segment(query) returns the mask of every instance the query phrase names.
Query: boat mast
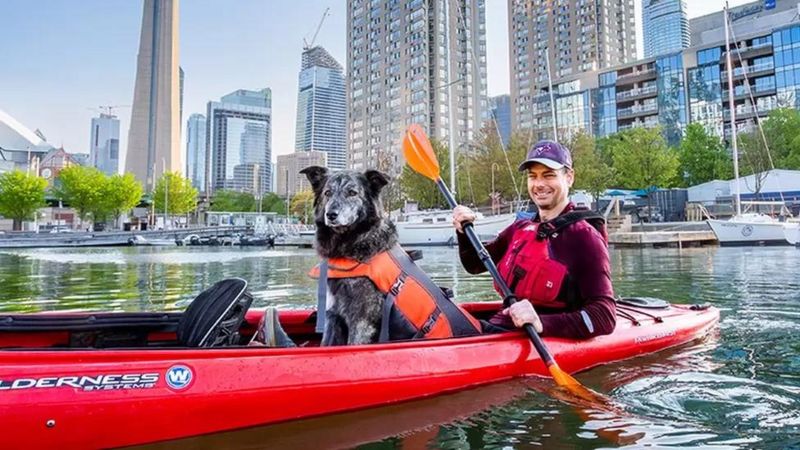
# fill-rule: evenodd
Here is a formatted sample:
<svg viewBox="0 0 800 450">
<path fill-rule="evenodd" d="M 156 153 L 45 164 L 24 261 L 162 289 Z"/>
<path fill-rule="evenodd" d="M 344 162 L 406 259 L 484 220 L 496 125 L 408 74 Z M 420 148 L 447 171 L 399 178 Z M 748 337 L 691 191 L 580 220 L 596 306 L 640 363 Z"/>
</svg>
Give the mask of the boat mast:
<svg viewBox="0 0 800 450">
<path fill-rule="evenodd" d="M 741 215 L 741 195 L 739 181 L 738 152 L 738 148 L 734 101 L 733 71 L 731 53 L 729 26 L 728 3 L 727 0 L 724 9 L 724 24 L 726 51 L 727 81 L 728 81 L 728 98 L 731 128 L 732 146 L 732 153 L 735 183 L 735 209 L 737 217 Z"/>
<path fill-rule="evenodd" d="M 447 51 L 446 55 L 448 91 L 448 136 L 450 175 L 450 189 L 454 196 L 457 192 L 456 188 L 455 169 L 456 160 L 455 155 L 456 150 L 455 143 L 454 125 L 455 119 L 453 97 L 453 67 L 452 57 L 453 43 L 451 38 L 450 7 L 450 0 L 444 0 L 444 7 L 446 44 L 445 47 Z"/>
<path fill-rule="evenodd" d="M 555 107 L 552 80 L 551 73 L 549 51 L 549 42 L 548 45 L 545 49 L 545 58 L 547 74 L 548 82 L 548 88 L 550 105 L 551 115 L 551 119 L 553 131 L 553 141 L 558 142 L 558 138 Z"/>
</svg>

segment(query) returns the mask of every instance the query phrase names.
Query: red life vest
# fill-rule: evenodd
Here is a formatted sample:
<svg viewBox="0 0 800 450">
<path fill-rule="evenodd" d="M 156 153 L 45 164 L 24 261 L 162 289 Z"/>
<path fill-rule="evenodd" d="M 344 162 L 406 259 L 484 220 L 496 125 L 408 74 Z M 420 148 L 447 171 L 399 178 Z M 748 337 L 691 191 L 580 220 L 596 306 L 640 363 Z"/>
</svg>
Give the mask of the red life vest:
<svg viewBox="0 0 800 450">
<path fill-rule="evenodd" d="M 373 282 L 379 291 L 385 295 L 380 335 L 380 342 L 409 339 L 442 338 L 477 335 L 481 333 L 481 325 L 477 320 L 450 300 L 438 286 L 417 266 L 400 246 L 396 246 L 390 250 L 377 254 L 368 261 L 363 263 L 347 258 L 334 258 L 327 261 L 327 278 L 367 277 Z M 314 278 L 320 278 L 320 267 L 316 266 L 309 274 Z"/>
<path fill-rule="evenodd" d="M 574 210 L 547 222 L 519 221 L 512 226 L 516 227 L 510 240 L 508 248 L 498 264 L 499 272 L 511 290 L 518 299 L 528 299 L 536 307 L 561 310 L 570 309 L 574 300 L 567 295 L 560 295 L 562 288 L 568 281 L 568 270 L 566 266 L 552 257 L 550 239 L 567 226 L 582 220 L 586 220 L 599 231 L 606 241 L 604 218 L 598 214 L 585 210 Z M 495 288 L 500 292 L 496 283 Z"/>
</svg>

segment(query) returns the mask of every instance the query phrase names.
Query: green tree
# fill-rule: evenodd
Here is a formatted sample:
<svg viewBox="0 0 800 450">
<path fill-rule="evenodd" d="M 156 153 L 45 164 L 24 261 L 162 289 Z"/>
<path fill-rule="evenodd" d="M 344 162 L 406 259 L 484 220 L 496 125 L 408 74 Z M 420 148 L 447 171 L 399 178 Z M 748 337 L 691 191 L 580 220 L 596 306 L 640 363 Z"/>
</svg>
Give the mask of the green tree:
<svg viewBox="0 0 800 450">
<path fill-rule="evenodd" d="M 286 204 L 284 199 L 280 198 L 277 194 L 271 192 L 264 195 L 261 201 L 261 211 L 266 212 L 274 212 L 280 215 L 286 214 Z"/>
<path fill-rule="evenodd" d="M 186 214 L 195 210 L 197 206 L 198 191 L 192 186 L 191 181 L 181 176 L 179 172 L 167 172 L 157 181 L 153 196 L 155 210 L 157 214 L 165 212 L 165 200 L 166 202 L 166 212 L 170 215 L 179 215 Z"/>
<path fill-rule="evenodd" d="M 660 128 L 647 128 L 637 127 L 619 133 L 616 139 L 610 140 L 608 144 L 613 163 L 617 183 L 622 186 L 635 189 L 645 189 L 649 192 L 654 187 L 672 188 L 677 184 L 679 163 L 677 153 L 668 147 L 661 132 Z M 652 215 L 652 199 L 648 194 L 648 212 Z"/>
<path fill-rule="evenodd" d="M 595 140 L 587 134 L 583 133 L 579 133 L 572 138 L 569 147 L 572 153 L 575 173 L 575 178 L 574 189 L 585 190 L 597 200 L 607 188 L 612 185 L 614 178 L 614 172 L 610 165 L 606 163 L 596 146 Z"/>
<path fill-rule="evenodd" d="M 253 195 L 249 193 L 223 189 L 221 190 L 215 191 L 211 201 L 211 211 L 245 212 L 250 212 L 255 211 L 255 199 Z"/>
<path fill-rule="evenodd" d="M 676 185 L 679 163 L 676 152 L 667 147 L 659 128 L 646 128 L 638 127 L 618 133 L 617 139 L 609 141 L 609 149 L 612 159 L 617 183 L 621 186 L 636 189 L 649 188 L 655 186 L 668 188 Z"/>
<path fill-rule="evenodd" d="M 303 222 L 307 224 L 313 221 L 314 195 L 312 191 L 307 190 L 297 192 L 291 199 L 290 204 L 290 213 L 296 217 L 301 217 Z"/>
<path fill-rule="evenodd" d="M 102 172 L 96 168 L 74 165 L 62 169 L 59 173 L 57 187 L 54 191 L 60 198 L 77 212 L 79 218 L 84 221 L 102 222 L 111 211 L 105 196 L 108 191 L 108 177 Z"/>
<path fill-rule="evenodd" d="M 771 170 L 773 166 L 769 149 L 764 144 L 764 140 L 757 129 L 756 131 L 747 133 L 738 134 L 740 175 L 743 176 L 753 175 L 755 186 L 746 186 L 757 196 L 760 192 L 769 170 Z"/>
<path fill-rule="evenodd" d="M 679 149 L 680 172 L 683 186 L 692 186 L 716 179 L 728 179 L 732 177 L 732 161 L 719 138 L 707 132 L 704 126 L 698 123 L 692 123 L 687 126 L 685 135 L 681 141 Z"/>
<path fill-rule="evenodd" d="M 528 145 L 528 138 L 520 134 L 514 134 L 508 142 L 502 143 L 492 123 L 489 127 L 485 127 L 477 137 L 473 149 L 465 158 L 467 162 L 468 172 L 476 204 L 490 203 L 492 190 L 498 192 L 502 198 L 510 200 L 519 197 L 526 198 L 524 185 L 525 181 L 524 175 L 517 170 L 518 163 L 524 158 Z"/>
<path fill-rule="evenodd" d="M 22 221 L 33 219 L 39 208 L 45 206 L 44 198 L 47 181 L 40 177 L 28 174 L 19 170 L 15 170 L 0 174 L 0 214 L 13 220 L 13 230 L 21 230 Z"/>
<path fill-rule="evenodd" d="M 762 121 L 762 126 L 772 159 L 775 167 L 787 169 L 800 169 L 800 132 L 800 112 L 794 108 L 778 108 L 771 111 L 766 120 Z M 757 129 L 754 134 L 760 138 L 760 133 Z"/>
<path fill-rule="evenodd" d="M 125 214 L 138 205 L 141 200 L 143 193 L 143 188 L 141 183 L 135 179 L 134 175 L 130 173 L 126 173 L 122 175 L 116 174 L 110 177 L 105 184 L 105 191 L 103 196 L 106 204 L 103 209 L 111 212 L 113 218 L 117 219 L 120 215 Z"/>
</svg>

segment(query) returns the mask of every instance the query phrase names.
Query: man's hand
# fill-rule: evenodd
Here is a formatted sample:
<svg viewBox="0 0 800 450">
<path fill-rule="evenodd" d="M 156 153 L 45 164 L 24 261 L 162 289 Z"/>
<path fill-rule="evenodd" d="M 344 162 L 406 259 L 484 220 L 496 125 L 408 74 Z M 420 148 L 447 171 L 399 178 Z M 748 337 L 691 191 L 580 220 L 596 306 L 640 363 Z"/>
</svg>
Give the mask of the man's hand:
<svg viewBox="0 0 800 450">
<path fill-rule="evenodd" d="M 453 224 L 457 232 L 463 233 L 463 225 L 467 223 L 471 223 L 475 221 L 476 217 L 475 213 L 471 209 L 467 207 L 462 205 L 457 205 L 453 210 Z"/>
<path fill-rule="evenodd" d="M 521 328 L 526 324 L 530 324 L 533 326 L 537 333 L 541 333 L 543 329 L 541 321 L 538 315 L 535 311 L 531 303 L 526 299 L 523 298 L 501 312 L 506 315 L 509 315 L 516 327 Z"/>
</svg>

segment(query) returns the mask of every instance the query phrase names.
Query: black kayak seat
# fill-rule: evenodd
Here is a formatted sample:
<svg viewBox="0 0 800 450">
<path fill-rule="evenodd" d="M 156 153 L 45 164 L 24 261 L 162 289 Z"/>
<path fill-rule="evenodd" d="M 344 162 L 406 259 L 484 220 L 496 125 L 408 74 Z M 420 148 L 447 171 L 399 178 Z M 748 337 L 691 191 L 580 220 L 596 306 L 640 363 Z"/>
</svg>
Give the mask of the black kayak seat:
<svg viewBox="0 0 800 450">
<path fill-rule="evenodd" d="M 616 299 L 616 302 L 621 305 L 630 306 L 647 309 L 664 309 L 670 306 L 669 302 L 662 299 L 651 297 L 621 297 Z"/>
<path fill-rule="evenodd" d="M 247 282 L 240 278 L 229 278 L 218 282 L 198 295 L 181 316 L 176 332 L 179 345 L 187 347 L 213 347 L 238 345 L 240 340 L 239 330 L 244 320 L 245 315 L 253 300 L 247 289 Z"/>
</svg>

